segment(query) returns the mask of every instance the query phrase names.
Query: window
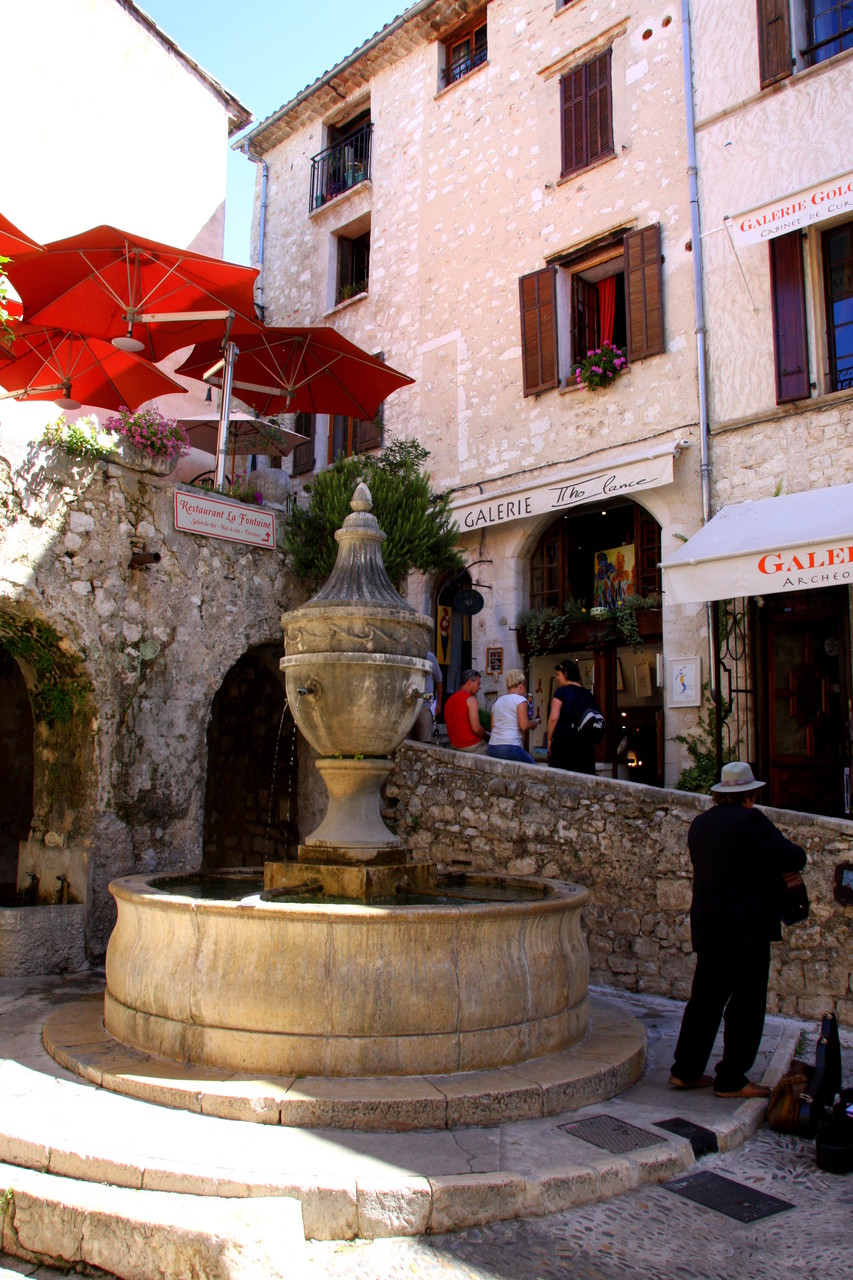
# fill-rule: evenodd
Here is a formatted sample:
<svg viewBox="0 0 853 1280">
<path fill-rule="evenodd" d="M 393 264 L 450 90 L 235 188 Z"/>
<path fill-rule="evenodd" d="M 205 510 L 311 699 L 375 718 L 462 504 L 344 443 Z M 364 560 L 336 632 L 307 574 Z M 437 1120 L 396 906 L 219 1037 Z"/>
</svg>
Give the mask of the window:
<svg viewBox="0 0 853 1280">
<path fill-rule="evenodd" d="M 757 0 L 757 11 L 760 77 L 761 86 L 766 87 L 791 75 L 794 70 L 801 69 L 826 60 L 845 50 L 853 48 L 853 2 L 849 0 Z"/>
<path fill-rule="evenodd" d="M 776 393 L 777 403 L 786 403 L 807 398 L 811 395 L 809 339 L 807 325 L 807 281 L 803 253 L 812 247 L 817 251 L 810 259 L 819 278 L 815 281 L 814 298 L 816 315 L 823 317 L 822 345 L 816 363 L 823 364 L 825 392 L 853 389 L 853 222 L 846 222 L 818 233 L 815 229 L 805 240 L 799 231 L 774 238 L 769 245 Z"/>
<path fill-rule="evenodd" d="M 330 464 L 338 457 L 347 457 L 382 447 L 382 420 L 380 412 L 373 421 L 360 421 L 353 418 L 335 414 L 330 422 L 328 459 Z"/>
<path fill-rule="evenodd" d="M 313 472 L 315 465 L 314 440 L 315 436 L 315 415 L 308 413 L 298 413 L 295 418 L 293 429 L 299 433 L 308 437 L 305 442 L 296 446 L 291 452 L 291 474 L 295 476 Z"/>
<path fill-rule="evenodd" d="M 371 153 L 372 127 L 369 108 L 344 124 L 328 127 L 328 148 L 312 157 L 311 183 L 309 210 L 314 209 L 371 177 Z"/>
<path fill-rule="evenodd" d="M 558 518 L 544 533 L 532 555 L 530 565 L 530 609 L 560 611 L 568 600 L 585 601 L 588 607 L 593 603 L 596 554 L 607 548 L 631 545 L 634 550 L 633 589 L 641 598 L 661 590 L 659 562 L 661 558 L 660 527 L 652 516 L 636 503 L 609 506 L 604 512 L 580 512 Z"/>
<path fill-rule="evenodd" d="M 614 233 L 551 266 L 525 276 L 519 281 L 524 389 L 525 397 L 565 384 L 580 358 L 606 341 L 626 351 L 629 362 L 642 359 L 664 351 L 660 225 L 656 224 L 636 231 Z"/>
<path fill-rule="evenodd" d="M 611 48 L 572 71 L 561 80 L 562 160 L 562 176 L 564 177 L 587 167 L 602 157 L 614 154 L 612 122 L 611 87 Z"/>
<path fill-rule="evenodd" d="M 352 239 L 338 235 L 338 266 L 335 305 L 350 298 L 367 292 L 369 277 L 370 233 L 368 231 Z"/>
<path fill-rule="evenodd" d="M 486 12 L 482 10 L 443 40 L 445 60 L 441 76 L 442 86 L 447 86 L 456 82 L 484 63 L 488 57 Z"/>
</svg>

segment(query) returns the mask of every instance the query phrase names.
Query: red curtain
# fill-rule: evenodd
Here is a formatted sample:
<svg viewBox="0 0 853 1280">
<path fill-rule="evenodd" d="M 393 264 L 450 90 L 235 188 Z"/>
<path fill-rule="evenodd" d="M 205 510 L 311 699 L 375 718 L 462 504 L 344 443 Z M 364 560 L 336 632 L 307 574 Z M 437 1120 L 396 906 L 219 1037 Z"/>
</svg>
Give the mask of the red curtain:
<svg viewBox="0 0 853 1280">
<path fill-rule="evenodd" d="M 598 282 L 600 335 L 601 343 L 612 343 L 614 322 L 615 304 L 615 277 L 612 276 Z"/>
</svg>

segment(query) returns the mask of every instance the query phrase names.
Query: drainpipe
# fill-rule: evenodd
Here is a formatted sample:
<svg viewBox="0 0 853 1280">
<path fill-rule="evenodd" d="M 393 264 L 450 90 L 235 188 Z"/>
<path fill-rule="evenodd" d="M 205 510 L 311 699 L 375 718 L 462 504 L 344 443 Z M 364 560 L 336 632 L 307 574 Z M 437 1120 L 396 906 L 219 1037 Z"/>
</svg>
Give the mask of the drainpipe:
<svg viewBox="0 0 853 1280">
<path fill-rule="evenodd" d="M 703 525 L 711 518 L 711 493 L 710 438 L 707 401 L 706 338 L 703 291 L 702 252 L 700 229 L 692 72 L 692 44 L 689 0 L 681 0 L 684 88 L 688 161 L 688 174 L 694 286 L 695 324 L 696 335 L 700 440 L 700 470 Z M 719 676 L 719 648 L 715 602 L 706 602 L 706 614 L 708 631 L 710 692 L 715 706 L 717 770 L 722 767 L 722 705 Z"/>
<path fill-rule="evenodd" d="M 249 141 L 242 143 L 241 151 L 250 161 L 261 166 L 261 193 L 260 202 L 257 265 L 259 269 L 259 274 L 256 289 L 256 306 L 260 314 L 260 319 L 264 320 L 264 255 L 268 181 L 269 165 L 263 158 L 253 155 L 249 149 Z"/>
</svg>

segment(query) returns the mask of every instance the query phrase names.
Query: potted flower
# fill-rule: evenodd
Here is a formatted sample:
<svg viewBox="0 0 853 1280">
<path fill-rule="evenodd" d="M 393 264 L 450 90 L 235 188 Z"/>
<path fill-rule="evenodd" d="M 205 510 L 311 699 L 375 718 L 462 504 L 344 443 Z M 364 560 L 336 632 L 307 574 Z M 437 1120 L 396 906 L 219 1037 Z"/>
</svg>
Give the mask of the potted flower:
<svg viewBox="0 0 853 1280">
<path fill-rule="evenodd" d="M 575 380 L 577 384 L 595 388 L 609 386 L 628 366 L 628 362 L 623 351 L 605 340 L 599 348 L 587 351 L 586 357 L 575 366 Z"/>
<path fill-rule="evenodd" d="M 167 476 L 175 468 L 178 459 L 189 452 L 190 444 L 184 428 L 174 419 L 168 419 L 155 409 L 140 409 L 132 413 L 126 406 L 121 406 L 118 415 L 107 418 L 104 427 L 118 436 L 117 452 L 121 461 L 130 468 Z"/>
</svg>

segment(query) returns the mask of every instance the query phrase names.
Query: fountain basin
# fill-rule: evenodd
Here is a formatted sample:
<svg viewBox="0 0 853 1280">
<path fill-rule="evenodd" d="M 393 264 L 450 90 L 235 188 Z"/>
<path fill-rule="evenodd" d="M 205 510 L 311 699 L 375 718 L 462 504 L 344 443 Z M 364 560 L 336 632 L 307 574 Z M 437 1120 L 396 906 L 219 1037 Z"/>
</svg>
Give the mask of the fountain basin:
<svg viewBox="0 0 853 1280">
<path fill-rule="evenodd" d="M 407 905 L 311 901 L 266 902 L 253 893 L 235 900 L 190 894 L 185 880 L 169 893 L 171 876 L 131 876 L 110 884 L 119 912 L 106 960 L 105 1025 L 110 1034 L 127 1045 L 178 1061 L 230 1070 L 290 1076 L 403 1076 L 489 1070 L 559 1052 L 582 1038 L 587 1028 L 588 953 L 580 924 L 586 889 L 554 881 L 471 875 L 439 878 L 437 892 Z M 483 894 L 518 892 L 508 900 L 465 900 L 480 888 Z"/>
</svg>

